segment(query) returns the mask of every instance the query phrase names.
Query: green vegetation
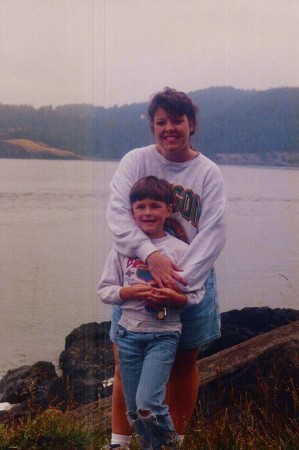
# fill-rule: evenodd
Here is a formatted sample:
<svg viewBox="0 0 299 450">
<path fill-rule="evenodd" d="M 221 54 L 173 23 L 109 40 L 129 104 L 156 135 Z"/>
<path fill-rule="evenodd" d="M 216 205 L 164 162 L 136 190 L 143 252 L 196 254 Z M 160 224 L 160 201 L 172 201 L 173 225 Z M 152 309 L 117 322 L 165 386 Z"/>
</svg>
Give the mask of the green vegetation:
<svg viewBox="0 0 299 450">
<path fill-rule="evenodd" d="M 266 382 L 260 379 L 254 396 L 246 394 L 238 395 L 232 390 L 230 394 L 230 402 L 224 409 L 221 405 L 222 392 L 219 392 L 219 402 L 208 415 L 199 409 L 187 431 L 182 450 L 297 450 L 299 446 L 299 401 L 298 382 L 282 380 L 272 380 Z M 99 407 L 94 414 L 98 414 L 95 426 L 91 420 L 76 417 L 71 410 L 64 413 L 57 410 L 48 410 L 35 417 L 30 413 L 17 424 L 11 427 L 0 425 L 0 450 L 18 449 L 25 450 L 92 450 L 100 449 L 108 440 L 104 426 L 100 426 L 102 413 Z M 138 450 L 138 446 L 134 437 L 131 446 L 132 450 Z"/>
<path fill-rule="evenodd" d="M 201 131 L 193 137 L 193 146 L 212 158 L 218 153 L 243 154 L 249 153 L 265 155 L 270 152 L 284 153 L 284 157 L 292 163 L 299 153 L 299 88 L 277 88 L 264 91 L 242 90 L 226 87 L 218 87 L 191 92 L 190 95 L 200 107 L 199 119 Z M 51 147 L 75 152 L 83 157 L 118 160 L 130 149 L 146 145 L 153 140 L 146 117 L 147 103 L 139 103 L 118 107 L 106 108 L 89 105 L 65 105 L 54 108 L 47 106 L 36 109 L 27 105 L 14 106 L 0 104 L 0 157 L 7 157 L 6 139 L 27 139 L 37 142 L 42 142 Z"/>
<path fill-rule="evenodd" d="M 87 422 L 77 422 L 70 413 L 61 413 L 60 411 L 48 410 L 33 418 L 29 415 L 23 419 L 16 425 L 10 428 L 0 424 L 0 450 L 18 449 L 23 450 L 89 450 L 98 448 L 105 443 L 105 438 L 103 430 L 99 428 L 91 430 Z"/>
<path fill-rule="evenodd" d="M 231 401 L 229 406 L 223 410 L 214 412 L 213 418 L 206 418 L 203 413 L 199 410 L 196 418 L 185 439 L 185 449 L 200 450 L 289 450 L 295 450 L 299 448 L 299 393 L 293 382 L 289 383 L 284 392 L 277 386 L 271 387 L 260 379 L 259 389 L 261 398 L 254 400 L 245 394 L 241 398 L 235 397 L 231 391 Z M 292 404 L 282 404 L 282 399 L 286 394 Z"/>
</svg>

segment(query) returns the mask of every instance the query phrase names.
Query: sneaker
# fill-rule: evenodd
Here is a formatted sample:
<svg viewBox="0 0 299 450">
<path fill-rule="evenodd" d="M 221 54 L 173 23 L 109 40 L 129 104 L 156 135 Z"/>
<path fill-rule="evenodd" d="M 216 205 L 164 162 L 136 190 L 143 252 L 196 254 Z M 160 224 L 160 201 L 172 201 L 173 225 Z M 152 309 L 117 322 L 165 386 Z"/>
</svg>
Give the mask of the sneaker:
<svg viewBox="0 0 299 450">
<path fill-rule="evenodd" d="M 178 450 L 182 448 L 181 444 L 178 442 L 173 443 L 175 444 L 171 444 L 162 446 L 162 450 Z"/>
<path fill-rule="evenodd" d="M 103 448 L 102 446 L 100 450 L 126 450 L 128 449 L 124 447 L 119 444 L 106 444 Z"/>
</svg>

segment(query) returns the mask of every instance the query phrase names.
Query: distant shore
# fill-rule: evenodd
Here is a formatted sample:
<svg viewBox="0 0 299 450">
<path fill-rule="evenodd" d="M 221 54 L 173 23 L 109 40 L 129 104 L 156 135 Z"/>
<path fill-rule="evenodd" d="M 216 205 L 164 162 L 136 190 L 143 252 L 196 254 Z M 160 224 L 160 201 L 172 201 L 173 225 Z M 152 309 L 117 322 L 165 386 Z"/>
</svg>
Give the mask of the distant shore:
<svg viewBox="0 0 299 450">
<path fill-rule="evenodd" d="M 92 158 L 84 157 L 72 151 L 48 146 L 48 145 L 42 142 L 37 142 L 27 139 L 9 139 L 0 141 L 0 158 L 19 159 L 33 159 L 66 160 L 92 160 Z M 256 166 L 283 167 L 289 167 L 294 168 L 299 167 L 299 154 L 291 152 L 285 152 L 269 151 L 264 153 L 216 153 L 212 155 L 207 155 L 215 162 L 220 165 L 233 165 Z M 98 157 L 96 160 L 100 160 Z"/>
</svg>

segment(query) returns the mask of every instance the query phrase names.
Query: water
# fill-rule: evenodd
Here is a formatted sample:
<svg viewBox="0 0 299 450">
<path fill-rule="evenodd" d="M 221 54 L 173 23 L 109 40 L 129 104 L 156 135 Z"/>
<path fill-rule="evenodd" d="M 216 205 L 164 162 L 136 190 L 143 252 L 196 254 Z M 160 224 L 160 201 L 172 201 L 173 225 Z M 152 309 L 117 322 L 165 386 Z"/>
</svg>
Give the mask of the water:
<svg viewBox="0 0 299 450">
<path fill-rule="evenodd" d="M 117 166 L 115 162 L 13 160 L 1 159 L 0 164 L 0 332 L 0 377 L 9 369 L 43 360 L 57 362 L 64 345 L 66 335 L 81 324 L 109 319 L 110 307 L 99 302 L 96 293 L 96 286 L 107 255 L 111 246 L 111 235 L 106 225 L 105 212 L 109 190 L 109 181 Z M 217 269 L 221 302 L 221 311 L 248 306 L 262 306 L 299 308 L 299 281 L 297 277 L 299 266 L 299 170 L 221 166 L 226 183 L 229 201 L 228 218 L 229 235 L 227 244 L 217 264 Z"/>
</svg>

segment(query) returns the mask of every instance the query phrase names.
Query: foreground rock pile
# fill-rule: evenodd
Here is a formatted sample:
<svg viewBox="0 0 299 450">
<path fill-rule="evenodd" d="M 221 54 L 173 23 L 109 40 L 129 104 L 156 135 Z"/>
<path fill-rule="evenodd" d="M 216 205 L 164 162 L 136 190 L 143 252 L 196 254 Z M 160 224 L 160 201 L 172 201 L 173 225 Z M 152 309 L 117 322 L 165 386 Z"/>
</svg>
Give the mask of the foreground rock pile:
<svg viewBox="0 0 299 450">
<path fill-rule="evenodd" d="M 299 391 L 299 320 L 288 324 L 264 334 L 259 335 L 253 338 L 229 348 L 223 350 L 211 356 L 201 359 L 198 363 L 200 382 L 198 401 L 206 415 L 212 415 L 214 411 L 224 409 L 232 402 L 231 396 L 233 392 L 235 402 L 242 398 L 249 398 L 258 404 L 261 396 L 275 397 L 275 403 L 280 405 L 281 411 L 286 412 L 287 409 L 294 411 L 294 399 L 298 401 Z M 290 385 L 294 389 L 294 393 L 290 391 Z M 293 396 L 296 390 L 297 395 Z"/>
<path fill-rule="evenodd" d="M 225 407 L 228 393 L 232 385 L 237 395 L 245 391 L 255 391 L 260 375 L 269 381 L 299 379 L 299 311 L 288 309 L 272 309 L 264 307 L 229 311 L 222 314 L 222 336 L 200 354 L 198 365 L 201 379 L 198 402 L 208 414 L 213 410 L 213 405 L 221 403 Z M 85 324 L 74 330 L 66 337 L 65 348 L 60 356 L 60 367 L 62 375 L 58 376 L 52 363 L 42 361 L 30 366 L 25 366 L 9 371 L 0 381 L 0 401 L 15 405 L 8 411 L 0 411 L 0 423 L 10 423 L 16 420 L 29 410 L 38 411 L 51 407 L 55 407 L 63 411 L 67 408 L 74 410 L 74 414 L 95 417 L 99 406 L 105 409 L 108 427 L 112 383 L 106 381 L 113 377 L 114 370 L 113 351 L 109 336 L 110 322 Z M 283 398 L 282 403 L 287 405 L 288 399 Z"/>
</svg>

